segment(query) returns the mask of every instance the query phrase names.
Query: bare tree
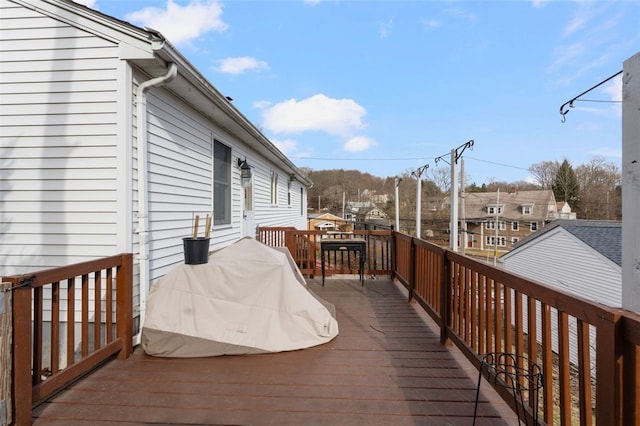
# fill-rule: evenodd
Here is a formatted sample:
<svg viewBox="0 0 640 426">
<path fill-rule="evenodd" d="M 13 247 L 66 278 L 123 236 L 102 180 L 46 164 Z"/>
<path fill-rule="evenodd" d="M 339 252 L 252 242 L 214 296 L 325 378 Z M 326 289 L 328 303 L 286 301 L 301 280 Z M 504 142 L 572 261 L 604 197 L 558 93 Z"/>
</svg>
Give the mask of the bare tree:
<svg viewBox="0 0 640 426">
<path fill-rule="evenodd" d="M 552 189 L 557 172 L 561 164 L 557 161 L 543 161 L 531 165 L 528 170 L 531 173 L 538 184 L 542 189 Z"/>
<path fill-rule="evenodd" d="M 432 168 L 428 169 L 428 173 L 431 178 L 431 181 L 439 188 L 442 193 L 446 193 L 450 190 L 451 184 L 451 172 L 449 167 L 443 167 Z"/>
<path fill-rule="evenodd" d="M 621 179 L 620 169 L 616 164 L 606 162 L 605 158 L 597 155 L 589 163 L 578 166 L 575 170 L 580 190 L 580 198 L 581 200 L 579 213 L 581 218 L 602 219 L 620 219 L 621 201 L 619 188 Z"/>
</svg>

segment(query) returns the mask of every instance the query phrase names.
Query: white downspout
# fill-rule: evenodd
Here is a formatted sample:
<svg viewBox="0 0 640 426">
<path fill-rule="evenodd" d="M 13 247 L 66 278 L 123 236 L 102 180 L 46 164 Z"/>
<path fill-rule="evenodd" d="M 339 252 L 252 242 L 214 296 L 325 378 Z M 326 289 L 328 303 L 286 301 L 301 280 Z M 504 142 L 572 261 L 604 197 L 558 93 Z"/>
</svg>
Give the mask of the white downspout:
<svg viewBox="0 0 640 426">
<path fill-rule="evenodd" d="M 138 224 L 139 251 L 138 255 L 139 261 L 140 313 L 140 331 L 144 322 L 146 310 L 147 295 L 150 287 L 149 282 L 149 242 L 148 199 L 147 195 L 148 185 L 148 155 L 147 132 L 147 103 L 146 92 L 153 88 L 169 82 L 174 79 L 177 74 L 177 67 L 176 63 L 171 63 L 166 74 L 143 82 L 139 85 L 136 92 L 137 156 Z M 140 344 L 140 332 L 134 338 L 134 344 Z"/>
</svg>

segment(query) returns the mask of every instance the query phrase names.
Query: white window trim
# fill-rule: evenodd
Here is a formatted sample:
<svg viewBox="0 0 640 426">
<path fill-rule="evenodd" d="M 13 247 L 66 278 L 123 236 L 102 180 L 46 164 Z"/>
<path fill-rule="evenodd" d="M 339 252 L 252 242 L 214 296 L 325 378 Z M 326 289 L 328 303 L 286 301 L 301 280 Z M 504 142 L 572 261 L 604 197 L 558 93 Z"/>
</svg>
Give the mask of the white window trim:
<svg viewBox="0 0 640 426">
<path fill-rule="evenodd" d="M 213 207 L 214 213 L 213 221 L 215 226 L 227 226 L 231 225 L 232 216 L 231 211 L 231 193 L 232 189 L 231 172 L 231 165 L 232 151 L 230 146 L 214 138 L 213 169 L 213 194 L 212 194 L 214 205 Z M 216 181 L 216 177 L 215 162 L 216 164 L 215 147 L 218 146 L 223 147 L 228 155 L 228 160 L 223 164 L 226 169 L 226 175 L 224 180 Z M 221 185 L 225 185 L 224 200 L 224 206 L 220 206 L 216 205 L 216 201 L 221 201 L 220 194 L 216 194 L 216 187 Z M 216 216 L 216 212 L 219 216 L 221 212 L 225 213 L 225 217 Z"/>
<path fill-rule="evenodd" d="M 485 224 L 485 229 L 488 230 L 495 230 L 495 221 L 487 221 Z M 506 225 L 505 221 L 500 221 L 499 219 L 498 224 L 498 230 L 506 230 Z"/>
</svg>

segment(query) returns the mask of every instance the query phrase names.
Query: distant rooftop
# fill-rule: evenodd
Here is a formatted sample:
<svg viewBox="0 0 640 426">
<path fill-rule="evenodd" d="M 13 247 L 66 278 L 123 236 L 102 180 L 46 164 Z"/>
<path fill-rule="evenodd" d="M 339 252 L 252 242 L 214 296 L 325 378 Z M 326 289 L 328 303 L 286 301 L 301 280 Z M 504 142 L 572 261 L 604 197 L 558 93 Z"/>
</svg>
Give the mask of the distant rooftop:
<svg viewBox="0 0 640 426">
<path fill-rule="evenodd" d="M 621 266 L 622 256 L 622 223 L 619 221 L 585 220 L 577 219 L 579 220 L 556 220 L 549 223 L 548 225 L 518 242 L 513 248 L 519 247 L 536 238 L 558 227 L 561 227 L 588 245 L 601 254 L 617 264 Z"/>
</svg>

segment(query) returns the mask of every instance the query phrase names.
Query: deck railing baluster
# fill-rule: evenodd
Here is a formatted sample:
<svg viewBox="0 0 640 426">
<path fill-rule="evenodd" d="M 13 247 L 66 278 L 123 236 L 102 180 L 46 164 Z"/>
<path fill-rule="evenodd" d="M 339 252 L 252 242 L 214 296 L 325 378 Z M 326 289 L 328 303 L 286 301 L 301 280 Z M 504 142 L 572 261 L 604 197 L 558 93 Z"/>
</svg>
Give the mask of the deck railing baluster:
<svg viewBox="0 0 640 426">
<path fill-rule="evenodd" d="M 133 266 L 131 253 L 115 256 L 63 267 L 3 278 L 3 282 L 11 282 L 13 321 L 13 420 L 15 425 L 30 424 L 33 406 L 64 387 L 74 380 L 92 369 L 114 354 L 123 359 L 132 354 L 132 325 L 133 319 L 132 300 Z M 103 346 L 100 330 L 101 318 L 102 271 L 107 270 L 106 276 L 109 281 L 113 278 L 111 268 L 116 268 L 116 338 Z M 82 329 L 81 356 L 77 361 L 75 357 L 76 280 L 79 276 L 81 283 L 80 301 Z M 95 285 L 94 322 L 94 340 L 93 351 L 89 352 L 88 338 L 89 310 L 89 278 L 92 273 Z M 66 281 L 67 333 L 60 333 L 60 312 L 63 301 L 60 281 Z M 48 340 L 50 361 L 48 365 L 43 365 L 45 307 L 50 311 Z M 66 366 L 59 366 L 61 346 L 66 348 Z M 112 298 L 111 291 L 107 290 L 106 299 Z M 64 334 L 66 345 L 60 340 Z M 106 306 L 112 306 L 110 301 Z"/>
</svg>

